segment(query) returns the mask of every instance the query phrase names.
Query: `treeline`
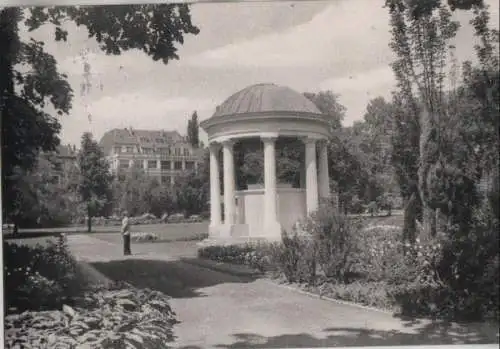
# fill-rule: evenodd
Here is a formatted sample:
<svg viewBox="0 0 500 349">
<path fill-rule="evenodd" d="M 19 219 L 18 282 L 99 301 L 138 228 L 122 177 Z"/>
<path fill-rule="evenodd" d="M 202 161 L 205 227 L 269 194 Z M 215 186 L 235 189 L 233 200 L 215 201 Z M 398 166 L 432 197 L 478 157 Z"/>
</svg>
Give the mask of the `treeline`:
<svg viewBox="0 0 500 349">
<path fill-rule="evenodd" d="M 130 216 L 139 216 L 147 213 L 152 214 L 159 218 L 166 214 L 182 213 L 187 217 L 191 215 L 207 215 L 208 205 L 209 181 L 206 161 L 199 166 L 199 171 L 187 171 L 177 177 L 174 186 L 160 183 L 156 178 L 148 176 L 144 171 L 138 167 L 120 171 L 115 175 L 110 174 L 109 167 L 99 146 L 90 133 L 85 133 L 82 137 L 81 147 L 78 153 L 77 161 L 64 176 L 58 177 L 56 169 L 62 165 L 55 153 L 40 157 L 34 170 L 27 173 L 21 182 L 18 209 L 11 217 L 19 227 L 48 227 L 68 225 L 72 223 L 86 221 L 85 217 L 100 217 L 119 216 L 125 209 Z"/>
</svg>

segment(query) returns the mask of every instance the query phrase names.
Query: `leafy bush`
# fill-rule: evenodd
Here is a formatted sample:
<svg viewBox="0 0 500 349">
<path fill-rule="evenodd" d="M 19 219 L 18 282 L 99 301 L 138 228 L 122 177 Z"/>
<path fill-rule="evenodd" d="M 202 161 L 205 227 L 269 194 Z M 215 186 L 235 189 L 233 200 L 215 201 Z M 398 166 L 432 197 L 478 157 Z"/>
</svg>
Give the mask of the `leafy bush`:
<svg viewBox="0 0 500 349">
<path fill-rule="evenodd" d="M 401 306 L 404 313 L 410 315 L 426 315 L 443 317 L 462 320 L 498 319 L 499 299 L 498 284 L 499 280 L 498 231 L 498 223 L 484 224 L 486 221 L 477 213 L 476 219 L 470 223 L 470 229 L 467 234 L 463 234 L 463 226 L 450 229 L 446 234 L 427 241 L 418 241 L 415 245 L 405 247 L 409 251 L 405 256 L 405 268 L 397 283 L 393 282 L 395 287 L 390 290 L 390 296 L 395 298 Z"/>
<path fill-rule="evenodd" d="M 393 300 L 388 295 L 387 291 L 390 287 L 386 282 L 372 282 L 357 281 L 348 284 L 340 283 L 331 283 L 333 282 L 326 283 L 314 290 L 322 295 L 332 298 L 374 307 L 381 309 L 393 310 L 395 305 Z"/>
<path fill-rule="evenodd" d="M 34 247 L 4 243 L 4 257 L 6 309 L 14 308 L 20 311 L 30 309 L 51 309 L 60 307 L 65 302 L 69 302 L 73 295 L 78 294 L 84 286 L 78 277 L 79 270 L 76 261 L 70 253 L 67 246 L 65 237 L 61 236 L 56 243 L 50 241 L 46 247 L 38 245 Z"/>
<path fill-rule="evenodd" d="M 361 233 L 356 236 L 356 250 L 357 256 L 355 269 L 362 278 L 368 281 L 377 281 L 393 279 L 397 279 L 397 275 L 406 274 L 406 266 L 403 262 L 404 257 L 403 248 L 403 244 L 401 240 L 401 230 L 390 227 L 372 227 L 374 228 L 364 229 Z"/>
<path fill-rule="evenodd" d="M 332 278 L 345 282 L 355 274 L 355 267 L 357 263 L 358 253 L 356 243 L 356 237 L 360 234 L 361 228 L 360 222 L 356 219 L 348 217 L 340 213 L 337 209 L 330 205 L 322 205 L 317 212 L 312 215 L 305 223 L 304 229 L 310 233 L 314 242 L 317 262 L 323 273 L 328 278 Z"/>
<path fill-rule="evenodd" d="M 310 236 L 301 233 L 298 229 L 295 228 L 290 235 L 285 232 L 282 233 L 282 244 L 276 256 L 277 266 L 281 271 L 289 282 L 314 282 L 316 275 L 316 251 L 314 242 Z"/>
<path fill-rule="evenodd" d="M 249 258 L 248 256 L 255 253 L 255 247 L 250 244 L 235 244 L 231 245 L 227 245 L 223 246 L 218 245 L 212 246 L 208 246 L 198 249 L 198 255 L 200 258 L 204 258 L 220 262 L 225 262 L 237 264 L 246 264 L 246 262 Z"/>
<path fill-rule="evenodd" d="M 213 260 L 218 262 L 222 262 L 246 265 L 262 272 L 267 271 L 274 271 L 277 257 L 279 248 L 279 246 L 275 243 L 254 242 L 256 243 L 235 244 L 222 246 L 218 245 L 212 246 L 208 246 L 198 249 L 198 257 Z"/>
<path fill-rule="evenodd" d="M 117 284 L 111 289 L 93 290 L 77 300 L 74 307 L 63 305 L 61 310 L 37 312 L 23 312 L 22 314 L 10 315 L 5 318 L 5 342 L 8 347 L 29 348 L 73 348 L 77 347 L 110 348 L 168 348 L 167 343 L 174 339 L 172 328 L 176 322 L 174 313 L 168 303 L 169 297 L 159 292 L 147 289 L 139 290 L 125 284 Z"/>
</svg>

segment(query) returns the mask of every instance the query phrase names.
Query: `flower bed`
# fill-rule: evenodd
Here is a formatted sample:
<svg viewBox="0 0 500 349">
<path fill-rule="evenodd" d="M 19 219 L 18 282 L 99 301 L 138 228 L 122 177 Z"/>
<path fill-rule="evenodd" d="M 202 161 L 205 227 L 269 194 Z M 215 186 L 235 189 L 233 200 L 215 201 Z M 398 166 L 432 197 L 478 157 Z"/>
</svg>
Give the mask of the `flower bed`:
<svg viewBox="0 0 500 349">
<path fill-rule="evenodd" d="M 167 348 L 167 343 L 173 340 L 172 328 L 175 323 L 175 316 L 168 303 L 169 297 L 160 292 L 144 289 L 137 289 L 125 283 L 115 283 L 105 287 L 97 287 L 86 282 L 82 270 L 69 252 L 63 234 L 56 243 L 50 243 L 44 247 L 40 245 L 33 247 L 4 243 L 5 293 L 6 308 L 5 325 L 5 342 L 7 348 L 73 348 L 80 347 L 103 348 Z"/>
<path fill-rule="evenodd" d="M 403 243 L 401 229 L 392 225 L 368 227 L 355 219 L 341 215 L 337 211 L 322 207 L 317 213 L 300 224 L 290 233 L 284 233 L 280 244 L 254 244 L 202 247 L 198 252 L 199 257 L 222 262 L 242 264 L 264 271 L 273 271 L 274 276 L 313 292 L 338 299 L 400 312 L 406 315 L 440 317 L 457 320 L 498 319 L 498 270 L 499 260 L 496 246 L 498 234 L 497 226 L 479 225 L 471 226 L 472 231 L 466 236 L 461 236 L 452 231 L 424 241 L 417 240 L 413 244 Z"/>
<path fill-rule="evenodd" d="M 8 243 L 4 243 L 4 265 L 6 312 L 17 312 L 27 310 L 46 310 L 60 307 L 65 303 L 71 302 L 71 298 L 81 292 L 87 286 L 82 284 L 77 263 L 68 250 L 64 236 L 61 236 L 56 243 L 49 241 L 46 247 L 39 245 L 32 247 Z"/>
<path fill-rule="evenodd" d="M 132 232 L 131 235 L 131 240 L 135 242 L 150 242 L 157 241 L 158 239 L 158 235 L 154 233 L 148 232 L 150 233 L 142 232 Z"/>
<path fill-rule="evenodd" d="M 131 232 L 131 239 L 133 242 L 140 243 L 164 242 L 168 242 L 177 241 L 175 242 L 184 241 L 200 241 L 209 237 L 208 233 L 204 232 L 192 234 L 185 236 L 177 237 L 179 236 L 170 237 L 166 234 L 162 236 L 155 233 L 147 232 Z"/>
<path fill-rule="evenodd" d="M 159 292 L 146 289 L 139 290 L 125 284 L 115 285 L 114 289 L 95 290 L 87 293 L 75 300 L 75 307 L 63 305 L 61 310 L 44 311 L 40 312 L 27 311 L 20 314 L 13 314 L 5 317 L 5 342 L 7 347 L 30 348 L 72 348 L 85 346 L 96 348 L 149 348 L 154 349 L 168 348 L 167 343 L 173 340 L 172 327 L 176 322 L 174 313 L 168 303 L 169 297 Z"/>
</svg>

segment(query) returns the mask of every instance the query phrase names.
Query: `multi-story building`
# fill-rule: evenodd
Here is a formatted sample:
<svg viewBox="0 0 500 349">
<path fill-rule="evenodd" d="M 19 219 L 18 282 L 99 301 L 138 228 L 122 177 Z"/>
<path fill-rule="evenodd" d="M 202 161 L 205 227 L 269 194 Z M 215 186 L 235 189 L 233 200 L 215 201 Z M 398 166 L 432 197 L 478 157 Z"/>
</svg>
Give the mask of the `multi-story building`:
<svg viewBox="0 0 500 349">
<path fill-rule="evenodd" d="M 101 139 L 99 144 L 110 164 L 113 174 L 136 166 L 144 170 L 147 175 L 156 177 L 160 183 L 173 185 L 178 177 L 186 170 L 196 170 L 202 158 L 202 150 L 193 148 L 186 138 L 181 136 L 177 131 L 149 130 L 138 130 L 130 128 L 114 129 L 105 133 Z"/>
<path fill-rule="evenodd" d="M 60 185 L 64 185 L 67 183 L 70 174 L 72 170 L 76 169 L 77 165 L 77 151 L 75 145 L 62 145 L 62 144 L 56 147 L 55 151 L 49 152 L 40 152 L 40 156 L 39 161 L 45 161 L 47 167 L 52 180 Z"/>
</svg>

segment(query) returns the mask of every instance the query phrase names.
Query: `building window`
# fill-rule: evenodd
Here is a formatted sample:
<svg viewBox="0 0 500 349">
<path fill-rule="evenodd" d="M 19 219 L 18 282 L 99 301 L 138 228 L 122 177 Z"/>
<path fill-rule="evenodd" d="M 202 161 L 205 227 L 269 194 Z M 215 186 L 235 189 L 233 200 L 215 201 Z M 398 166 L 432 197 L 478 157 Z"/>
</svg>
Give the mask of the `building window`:
<svg viewBox="0 0 500 349">
<path fill-rule="evenodd" d="M 182 170 L 182 161 L 175 161 L 174 164 L 174 169 L 177 170 Z"/>
<path fill-rule="evenodd" d="M 184 148 L 184 156 L 189 156 L 190 154 L 190 152 L 188 148 Z"/>
<path fill-rule="evenodd" d="M 151 148 L 143 148 L 143 153 L 146 154 L 151 154 L 153 153 L 153 149 Z"/>
<path fill-rule="evenodd" d="M 129 161 L 127 160 L 120 160 L 119 165 L 120 169 L 128 169 L 129 167 Z"/>
<path fill-rule="evenodd" d="M 171 184 L 170 176 L 162 176 L 161 179 L 161 183 L 164 184 Z"/>
<path fill-rule="evenodd" d="M 144 163 L 141 159 L 140 161 L 137 161 L 137 167 L 141 169 L 144 169 Z"/>
<path fill-rule="evenodd" d="M 170 161 L 161 161 L 161 169 L 164 170 L 170 170 Z"/>
<path fill-rule="evenodd" d="M 117 154 L 121 153 L 121 147 L 119 146 L 115 146 L 114 149 L 114 153 Z"/>
<path fill-rule="evenodd" d="M 191 170 L 194 169 L 194 161 L 186 161 L 185 164 L 185 166 L 187 170 Z"/>
<path fill-rule="evenodd" d="M 149 169 L 156 169 L 157 167 L 157 161 L 153 160 L 149 160 L 147 165 Z"/>
<path fill-rule="evenodd" d="M 180 156 L 181 154 L 181 149 L 179 148 L 175 148 L 174 153 L 175 156 Z"/>
<path fill-rule="evenodd" d="M 133 147 L 129 146 L 127 147 L 126 148 L 126 152 L 129 153 L 133 153 Z"/>
</svg>

